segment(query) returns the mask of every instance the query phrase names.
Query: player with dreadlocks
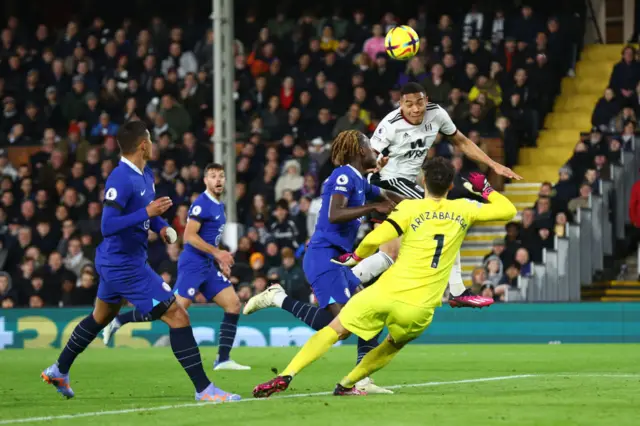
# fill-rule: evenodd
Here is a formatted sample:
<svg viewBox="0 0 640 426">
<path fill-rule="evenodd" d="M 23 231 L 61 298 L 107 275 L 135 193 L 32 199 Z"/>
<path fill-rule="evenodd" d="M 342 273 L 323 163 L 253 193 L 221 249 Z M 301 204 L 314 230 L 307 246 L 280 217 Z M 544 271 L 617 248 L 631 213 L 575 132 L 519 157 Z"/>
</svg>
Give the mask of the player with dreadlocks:
<svg viewBox="0 0 640 426">
<path fill-rule="evenodd" d="M 349 268 L 330 262 L 343 254 L 352 252 L 362 218 L 375 211 L 387 215 L 403 197 L 394 192 L 381 189 L 369 183 L 363 175 L 366 171 L 376 167 L 376 156 L 367 137 L 359 131 L 351 130 L 342 132 L 337 136 L 332 145 L 332 161 L 336 168 L 324 182 L 321 196 L 322 202 L 315 230 L 308 245 L 303 263 L 303 267 L 306 277 L 312 288 L 318 303 L 318 307 L 290 298 L 279 284 L 272 285 L 264 292 L 250 299 L 243 310 L 246 315 L 268 307 L 278 307 L 291 313 L 315 330 L 319 330 L 328 325 L 357 290 L 361 282 Z M 378 335 L 370 340 L 358 339 L 358 362 L 371 350 L 378 345 Z M 375 385 L 368 377 L 356 384 L 357 388 L 369 393 L 392 393 L 390 391 Z M 376 202 L 365 204 L 366 200 L 379 200 Z"/>
</svg>

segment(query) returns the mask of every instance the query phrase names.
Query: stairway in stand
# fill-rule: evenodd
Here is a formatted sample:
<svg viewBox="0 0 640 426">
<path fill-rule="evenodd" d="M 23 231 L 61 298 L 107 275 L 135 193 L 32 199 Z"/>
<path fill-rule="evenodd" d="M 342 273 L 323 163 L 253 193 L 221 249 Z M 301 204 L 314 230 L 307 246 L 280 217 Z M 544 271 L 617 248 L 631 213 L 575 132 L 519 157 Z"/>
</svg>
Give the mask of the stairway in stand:
<svg viewBox="0 0 640 426">
<path fill-rule="evenodd" d="M 471 275 L 474 268 L 483 265 L 483 257 L 491 251 L 493 240 L 505 237 L 505 226 L 507 222 L 503 221 L 479 223 L 471 228 L 461 248 L 461 260 L 463 272 L 463 277 L 466 286 L 471 286 Z M 515 220 L 519 221 L 521 217 L 521 213 L 524 209 L 532 206 L 535 202 L 539 190 L 540 184 L 536 183 L 513 183 L 511 184 L 506 184 L 503 193 L 506 196 L 514 203 L 518 210 L 518 215 Z"/>
<path fill-rule="evenodd" d="M 590 131 L 592 111 L 597 101 L 602 95 L 608 83 L 613 66 L 619 61 L 623 45 L 590 45 L 585 48 L 577 65 L 575 77 L 565 77 L 562 82 L 561 92 L 555 102 L 553 110 L 545 119 L 544 128 L 539 134 L 536 147 L 520 149 L 519 164 L 514 170 L 525 178 L 522 182 L 505 185 L 504 193 L 516 206 L 519 212 L 535 203 L 541 183 L 546 181 L 557 182 L 558 171 L 572 155 L 573 150 L 580 137 L 580 133 Z M 461 253 L 463 276 L 467 286 L 471 285 L 471 274 L 474 268 L 482 265 L 482 259 L 492 249 L 492 241 L 505 235 L 504 222 L 493 222 L 474 226 L 470 231 L 462 246 Z"/>
</svg>

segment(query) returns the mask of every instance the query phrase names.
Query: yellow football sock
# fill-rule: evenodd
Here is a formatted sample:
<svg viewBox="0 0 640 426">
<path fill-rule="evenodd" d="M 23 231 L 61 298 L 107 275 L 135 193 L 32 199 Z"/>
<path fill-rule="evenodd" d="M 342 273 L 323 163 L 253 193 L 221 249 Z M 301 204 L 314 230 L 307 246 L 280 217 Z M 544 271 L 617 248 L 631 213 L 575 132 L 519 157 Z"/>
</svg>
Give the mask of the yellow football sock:
<svg viewBox="0 0 640 426">
<path fill-rule="evenodd" d="M 386 338 L 377 347 L 364 356 L 358 365 L 345 377 L 340 382 L 341 385 L 347 388 L 353 387 L 357 382 L 382 368 L 389 363 L 394 356 L 398 353 L 400 349 L 395 347 Z"/>
<path fill-rule="evenodd" d="M 335 330 L 329 326 L 326 326 L 311 337 L 307 342 L 300 350 L 281 374 L 283 376 L 293 376 L 296 374 L 326 353 L 339 339 L 339 337 Z"/>
</svg>

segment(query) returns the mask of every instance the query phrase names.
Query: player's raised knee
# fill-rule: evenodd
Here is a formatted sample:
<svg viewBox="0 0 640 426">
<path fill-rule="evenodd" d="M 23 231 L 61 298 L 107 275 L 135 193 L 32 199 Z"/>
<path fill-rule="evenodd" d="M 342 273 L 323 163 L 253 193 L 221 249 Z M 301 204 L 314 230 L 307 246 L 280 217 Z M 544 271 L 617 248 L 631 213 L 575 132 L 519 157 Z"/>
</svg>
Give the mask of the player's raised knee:
<svg viewBox="0 0 640 426">
<path fill-rule="evenodd" d="M 346 329 L 342 324 L 339 319 L 339 317 L 337 317 L 330 323 L 329 327 L 331 327 L 338 335 L 339 340 L 343 340 L 347 338 L 351 335 L 351 332 Z"/>
<path fill-rule="evenodd" d="M 190 321 L 188 312 L 183 307 L 176 303 L 173 303 L 169 308 L 162 317 L 163 321 L 172 328 L 179 328 L 186 327 L 190 325 Z"/>
<path fill-rule="evenodd" d="M 239 298 L 236 297 L 235 299 L 231 301 L 224 307 L 224 311 L 227 313 L 232 314 L 239 314 L 241 309 L 241 304 Z"/>
<path fill-rule="evenodd" d="M 387 339 L 388 342 L 397 349 L 401 349 L 410 341 L 404 341 L 400 342 L 393 339 L 393 337 L 389 334 L 386 339 Z"/>
<path fill-rule="evenodd" d="M 400 241 L 401 240 L 397 239 L 389 242 L 380 246 L 380 251 L 381 251 L 388 255 L 394 261 L 397 259 L 399 251 Z"/>
</svg>

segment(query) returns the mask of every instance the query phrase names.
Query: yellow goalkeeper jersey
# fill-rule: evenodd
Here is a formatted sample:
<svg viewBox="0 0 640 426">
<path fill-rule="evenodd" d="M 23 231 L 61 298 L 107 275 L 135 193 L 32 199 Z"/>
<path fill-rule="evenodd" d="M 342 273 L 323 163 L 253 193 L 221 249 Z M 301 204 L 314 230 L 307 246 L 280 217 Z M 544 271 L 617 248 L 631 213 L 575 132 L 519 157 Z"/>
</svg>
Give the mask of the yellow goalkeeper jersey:
<svg viewBox="0 0 640 426">
<path fill-rule="evenodd" d="M 363 258 L 372 255 L 381 244 L 402 236 L 401 246 L 397 260 L 379 279 L 374 285 L 378 287 L 378 292 L 391 299 L 418 306 L 440 306 L 443 293 L 447 285 L 456 256 L 468 231 L 473 224 L 478 221 L 511 220 L 517 213 L 515 206 L 504 196 L 495 191 L 488 196 L 488 205 L 465 199 L 453 200 L 428 198 L 402 201 L 380 226 L 366 236 L 356 250 L 356 255 Z"/>
</svg>

